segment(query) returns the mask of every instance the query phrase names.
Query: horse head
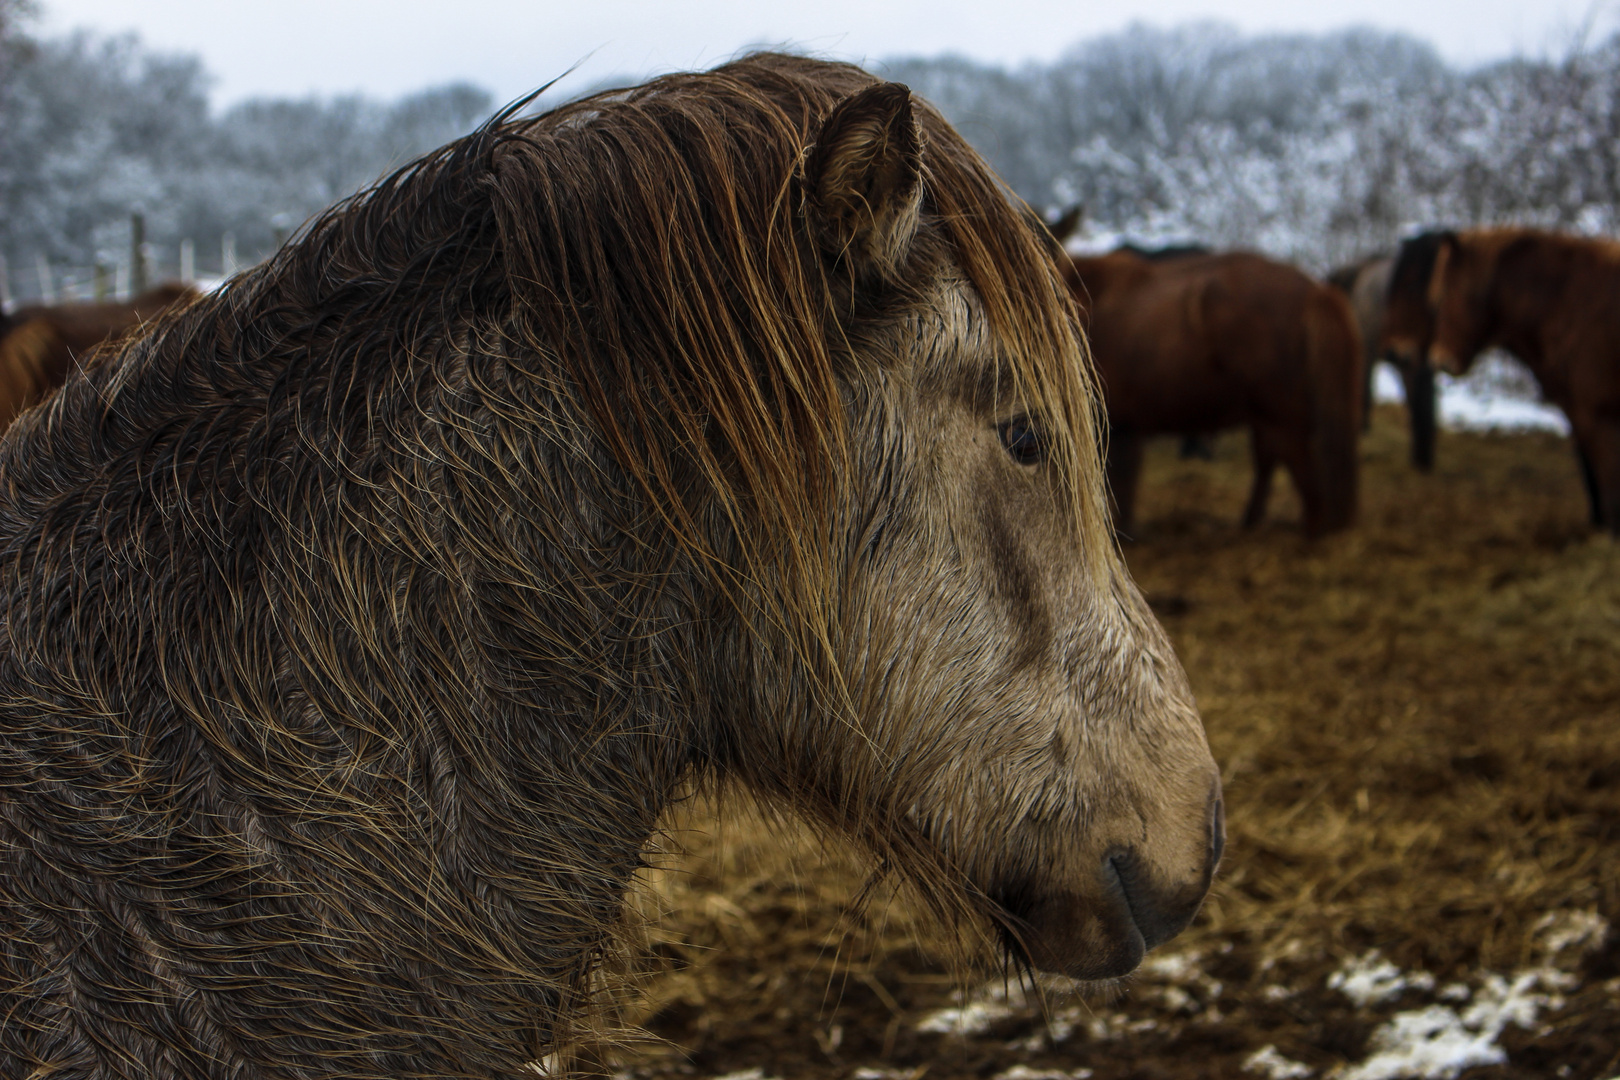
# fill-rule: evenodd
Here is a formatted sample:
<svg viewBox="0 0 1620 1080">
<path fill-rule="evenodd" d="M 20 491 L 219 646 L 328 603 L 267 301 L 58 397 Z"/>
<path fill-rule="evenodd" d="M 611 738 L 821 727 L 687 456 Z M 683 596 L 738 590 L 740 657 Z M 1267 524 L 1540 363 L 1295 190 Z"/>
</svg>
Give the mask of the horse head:
<svg viewBox="0 0 1620 1080">
<path fill-rule="evenodd" d="M 1437 230 L 1423 233 L 1403 241 L 1390 272 L 1386 306 L 1378 340 L 1378 355 L 1389 357 L 1399 367 L 1410 371 L 1430 361 L 1430 348 L 1434 333 L 1437 269 L 1445 253 L 1456 245 L 1457 234 L 1449 230 Z"/>
<path fill-rule="evenodd" d="M 779 666 L 726 719 L 729 767 L 751 784 L 862 840 L 946 907 L 974 908 L 998 922 L 1010 947 L 1038 967 L 1088 979 L 1121 975 L 1190 920 L 1208 887 L 1223 843 L 1219 784 L 1187 683 L 1168 642 L 1130 580 L 1109 537 L 1084 347 L 1040 233 L 1022 224 L 964 143 L 901 86 L 880 83 L 844 98 L 822 124 L 805 167 L 802 227 L 817 240 L 838 294 L 853 296 L 835 343 L 850 457 L 836 511 L 835 581 L 825 626 L 829 679 L 784 678 Z M 1002 224 L 999 237 L 974 224 L 979 218 Z"/>
</svg>

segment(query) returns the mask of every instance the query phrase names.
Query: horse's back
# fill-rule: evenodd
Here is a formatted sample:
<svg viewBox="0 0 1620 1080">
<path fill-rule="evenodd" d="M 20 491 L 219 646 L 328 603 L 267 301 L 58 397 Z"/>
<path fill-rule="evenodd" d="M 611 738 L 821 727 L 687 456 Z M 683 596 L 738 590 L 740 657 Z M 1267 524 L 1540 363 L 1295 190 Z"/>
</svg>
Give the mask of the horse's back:
<svg viewBox="0 0 1620 1080">
<path fill-rule="evenodd" d="M 67 344 L 50 319 L 33 318 L 16 326 L 0 340 L 0 429 L 4 429 L 22 410 L 37 402 L 51 389 L 60 383 L 70 352 Z"/>
<path fill-rule="evenodd" d="M 1511 313 L 1512 323 L 1539 327 L 1536 370 L 1545 393 L 1567 411 L 1620 420 L 1620 244 L 1604 239 L 1529 233 L 1505 247 L 1496 269 L 1495 291 L 1498 304 Z M 1529 352 L 1521 345 L 1515 352 Z"/>
<path fill-rule="evenodd" d="M 1138 259 L 1136 273 L 1123 275 L 1098 298 L 1092 326 L 1093 351 L 1113 421 L 1146 432 L 1213 430 L 1246 422 L 1278 388 L 1297 376 L 1305 339 L 1298 314 L 1314 283 L 1296 270 L 1247 252 L 1190 255 L 1151 264 Z"/>
</svg>

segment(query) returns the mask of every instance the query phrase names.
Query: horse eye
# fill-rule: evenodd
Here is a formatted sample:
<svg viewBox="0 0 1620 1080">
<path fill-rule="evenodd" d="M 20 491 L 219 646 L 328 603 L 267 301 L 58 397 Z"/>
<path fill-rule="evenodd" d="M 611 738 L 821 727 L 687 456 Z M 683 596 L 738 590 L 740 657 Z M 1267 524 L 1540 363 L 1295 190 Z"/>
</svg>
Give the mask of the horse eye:
<svg viewBox="0 0 1620 1080">
<path fill-rule="evenodd" d="M 1019 416 L 1001 424 L 998 429 L 1001 441 L 1014 460 L 1023 465 L 1034 465 L 1046 459 L 1047 447 L 1041 431 L 1028 416 Z"/>
</svg>

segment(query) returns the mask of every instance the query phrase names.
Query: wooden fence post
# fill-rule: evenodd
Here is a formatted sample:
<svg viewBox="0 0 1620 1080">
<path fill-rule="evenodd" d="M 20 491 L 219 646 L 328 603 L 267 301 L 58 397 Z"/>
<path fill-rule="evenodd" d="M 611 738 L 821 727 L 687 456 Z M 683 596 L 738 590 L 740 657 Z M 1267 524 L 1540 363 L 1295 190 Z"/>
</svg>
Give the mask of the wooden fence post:
<svg viewBox="0 0 1620 1080">
<path fill-rule="evenodd" d="M 148 260 L 149 250 L 146 243 L 144 214 L 136 212 L 131 215 L 131 249 L 130 296 L 145 292 L 148 287 Z"/>
<path fill-rule="evenodd" d="M 222 276 L 228 279 L 236 274 L 237 268 L 236 239 L 233 232 L 227 231 L 222 234 L 221 241 L 221 252 Z"/>
<path fill-rule="evenodd" d="M 56 300 L 55 291 L 48 259 L 43 253 L 36 252 L 36 270 L 40 286 L 41 302 L 45 304 L 54 304 Z"/>
<path fill-rule="evenodd" d="M 93 298 L 98 302 L 105 302 L 111 298 L 113 289 L 112 272 L 107 263 L 98 259 L 94 265 L 93 272 Z"/>
<path fill-rule="evenodd" d="M 183 283 L 190 284 L 195 280 L 195 246 L 193 240 L 188 237 L 181 240 L 179 252 L 180 266 L 180 279 Z"/>
<path fill-rule="evenodd" d="M 12 306 L 12 296 L 9 283 L 9 268 L 5 255 L 0 253 L 0 313 L 8 313 Z"/>
</svg>

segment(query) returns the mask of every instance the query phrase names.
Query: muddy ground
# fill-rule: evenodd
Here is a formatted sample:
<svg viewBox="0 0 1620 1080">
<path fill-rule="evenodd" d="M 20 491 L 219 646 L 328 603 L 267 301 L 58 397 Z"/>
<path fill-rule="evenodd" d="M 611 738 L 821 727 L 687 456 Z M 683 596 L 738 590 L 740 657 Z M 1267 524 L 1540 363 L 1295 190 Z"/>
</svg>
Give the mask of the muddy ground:
<svg viewBox="0 0 1620 1080">
<path fill-rule="evenodd" d="M 854 906 L 866 869 L 849 854 L 740 809 L 691 808 L 678 823 L 683 851 L 652 883 L 654 958 L 640 1014 L 651 1039 L 616 1059 L 615 1071 L 638 1078 L 731 1076 L 863 1080 L 970 1077 L 1028 1080 L 1227 1077 L 1545 1077 L 1602 1080 L 1620 1073 L 1620 932 L 1620 787 L 1620 547 L 1591 535 L 1570 448 L 1554 435 L 1443 435 L 1436 474 L 1422 477 L 1406 467 L 1402 411 L 1383 407 L 1364 446 L 1362 526 L 1314 546 L 1301 540 L 1291 491 L 1275 501 L 1273 523 L 1250 535 L 1236 528 L 1249 476 L 1243 437 L 1222 437 L 1215 462 L 1178 462 L 1169 443 L 1154 448 L 1144 476 L 1140 534 L 1125 555 L 1186 663 L 1226 785 L 1230 844 L 1216 888 L 1193 928 L 1155 954 L 1125 989 L 1101 998 L 953 975 L 947 951 L 913 915 L 903 892 Z"/>
</svg>

